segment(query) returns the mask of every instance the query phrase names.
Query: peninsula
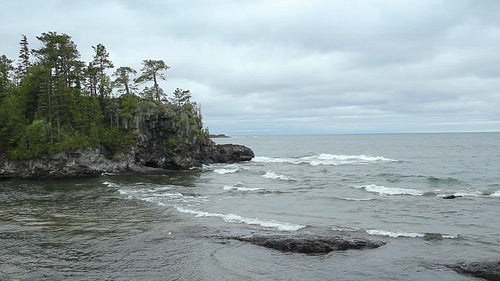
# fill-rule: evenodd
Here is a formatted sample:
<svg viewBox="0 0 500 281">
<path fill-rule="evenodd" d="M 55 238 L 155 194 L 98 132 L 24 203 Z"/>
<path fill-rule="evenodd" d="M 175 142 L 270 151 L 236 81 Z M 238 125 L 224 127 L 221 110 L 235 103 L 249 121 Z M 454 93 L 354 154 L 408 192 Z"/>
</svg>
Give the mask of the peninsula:
<svg viewBox="0 0 500 281">
<path fill-rule="evenodd" d="M 39 49 L 29 51 L 27 37 L 22 35 L 18 65 L 4 55 L 0 57 L 0 178 L 28 178 L 32 179 L 95 176 L 105 173 L 146 172 L 162 169 L 186 169 L 212 163 L 248 161 L 254 157 L 252 150 L 240 145 L 217 145 L 211 140 L 208 130 L 203 128 L 201 112 L 198 105 L 192 101 L 190 91 L 177 88 L 171 95 L 165 94 L 158 82 L 165 78 L 164 72 L 170 68 L 161 60 L 144 60 L 140 75 L 130 67 L 118 67 L 111 77 L 107 74 L 114 66 L 104 45 L 100 44 L 92 47 L 95 52 L 92 62 L 86 63 L 80 60 L 80 55 L 69 35 L 50 32 L 36 38 L 42 43 Z"/>
</svg>

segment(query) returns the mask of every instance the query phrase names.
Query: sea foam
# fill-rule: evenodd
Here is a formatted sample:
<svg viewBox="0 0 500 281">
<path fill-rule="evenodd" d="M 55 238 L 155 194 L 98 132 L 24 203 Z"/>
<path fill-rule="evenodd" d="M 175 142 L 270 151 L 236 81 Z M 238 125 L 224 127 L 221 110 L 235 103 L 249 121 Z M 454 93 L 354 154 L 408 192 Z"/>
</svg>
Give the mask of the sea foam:
<svg viewBox="0 0 500 281">
<path fill-rule="evenodd" d="M 224 168 L 219 169 L 215 169 L 214 172 L 220 174 L 228 174 L 235 173 L 239 171 L 239 167 L 235 165 L 229 165 Z"/>
<path fill-rule="evenodd" d="M 389 187 L 376 185 L 374 184 L 369 184 L 371 185 L 357 186 L 352 186 L 356 188 L 360 188 L 364 189 L 369 192 L 381 194 L 386 195 L 406 195 L 421 196 L 425 194 L 425 192 L 421 190 L 406 188 Z"/>
<path fill-rule="evenodd" d="M 197 217 L 212 217 L 221 218 L 223 221 L 231 223 L 241 223 L 249 225 L 256 225 L 261 226 L 267 228 L 271 228 L 275 229 L 279 231 L 296 231 L 300 229 L 305 228 L 305 226 L 301 225 L 282 222 L 278 222 L 270 220 L 264 220 L 256 218 L 252 218 L 244 217 L 234 214 L 227 214 L 213 213 L 202 211 L 184 208 L 185 207 L 176 206 L 175 208 L 180 212 L 189 214 L 194 215 Z"/>
<path fill-rule="evenodd" d="M 233 190 L 245 192 L 252 191 L 256 191 L 265 190 L 262 188 L 254 188 L 238 186 L 225 186 L 224 185 L 223 190 L 229 191 Z"/>
<path fill-rule="evenodd" d="M 416 233 L 412 232 L 390 231 L 374 229 L 366 229 L 365 231 L 370 235 L 380 236 L 384 236 L 394 238 L 400 237 L 417 238 L 425 238 L 427 234 L 428 235 L 435 235 L 431 233 Z M 458 235 L 438 234 L 436 234 L 440 237 L 444 239 L 454 239 L 458 237 Z"/>
<path fill-rule="evenodd" d="M 270 163 L 278 163 L 301 164 L 308 164 L 312 166 L 325 165 L 331 165 L 335 166 L 339 165 L 356 164 L 364 164 L 376 162 L 392 162 L 399 161 L 392 159 L 379 156 L 353 155 L 339 155 L 322 153 L 310 156 L 299 157 L 295 158 L 277 158 L 260 156 L 255 158 L 251 161 L 257 162 Z"/>
<path fill-rule="evenodd" d="M 275 173 L 276 172 L 268 171 L 267 173 L 262 176 L 263 177 L 269 179 L 277 179 L 285 181 L 295 181 L 295 179 L 284 175 Z"/>
</svg>

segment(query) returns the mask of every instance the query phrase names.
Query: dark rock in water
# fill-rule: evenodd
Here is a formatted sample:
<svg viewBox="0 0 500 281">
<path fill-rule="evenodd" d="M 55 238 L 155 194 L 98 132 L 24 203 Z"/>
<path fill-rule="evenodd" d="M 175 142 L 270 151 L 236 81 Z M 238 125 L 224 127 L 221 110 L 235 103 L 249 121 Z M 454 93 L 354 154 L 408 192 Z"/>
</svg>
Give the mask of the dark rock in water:
<svg viewBox="0 0 500 281">
<path fill-rule="evenodd" d="M 215 155 L 213 155 L 213 161 L 216 163 L 230 163 L 244 161 L 249 161 L 255 157 L 254 152 L 250 149 L 246 147 L 241 145 L 227 144 L 221 145 L 216 145 Z"/>
<path fill-rule="evenodd" d="M 480 261 L 476 262 L 462 262 L 452 265 L 448 265 L 448 267 L 459 273 L 479 278 L 482 278 L 486 280 L 495 281 L 500 281 L 500 261 Z"/>
<path fill-rule="evenodd" d="M 432 240 L 442 240 L 443 238 L 442 234 L 438 233 L 425 233 L 423 239 L 427 241 Z"/>
<path fill-rule="evenodd" d="M 455 195 L 451 194 L 453 195 L 449 195 L 443 196 L 443 199 L 454 199 L 462 197 L 463 196 L 457 195 L 459 196 Z"/>
<path fill-rule="evenodd" d="M 252 243 L 261 246 L 287 252 L 292 252 L 312 254 L 325 254 L 334 251 L 354 249 L 373 249 L 385 245 L 385 242 L 381 241 L 373 241 L 361 238 L 354 238 L 338 236 L 312 235 L 292 235 L 287 234 L 283 235 L 258 235 L 225 237 L 232 239 Z"/>
</svg>

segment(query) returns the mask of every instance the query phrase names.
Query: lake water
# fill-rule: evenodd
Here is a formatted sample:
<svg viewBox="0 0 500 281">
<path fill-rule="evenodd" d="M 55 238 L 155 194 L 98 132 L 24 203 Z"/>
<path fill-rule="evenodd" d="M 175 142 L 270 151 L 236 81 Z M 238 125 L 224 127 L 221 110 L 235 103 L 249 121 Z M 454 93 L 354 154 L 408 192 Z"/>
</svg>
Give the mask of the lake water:
<svg viewBox="0 0 500 281">
<path fill-rule="evenodd" d="M 99 178 L 45 181 L 0 181 L 0 280 L 474 280 L 449 270 L 445 265 L 458 261 L 499 259 L 500 253 L 500 133 L 469 133 L 465 134 L 413 134 L 282 136 L 251 136 L 216 139 L 216 143 L 231 143 L 244 144 L 254 150 L 256 157 L 252 162 L 233 164 L 218 164 L 183 172 L 142 175 L 106 175 Z M 225 234 L 270 232 L 328 234 L 384 240 L 387 244 L 377 249 L 338 251 L 323 255 L 311 255 L 282 252 L 239 241 L 217 238 Z M 425 240 L 425 233 L 438 233 L 439 239 Z M 443 199 L 450 195 L 456 195 L 457 199 Z"/>
</svg>

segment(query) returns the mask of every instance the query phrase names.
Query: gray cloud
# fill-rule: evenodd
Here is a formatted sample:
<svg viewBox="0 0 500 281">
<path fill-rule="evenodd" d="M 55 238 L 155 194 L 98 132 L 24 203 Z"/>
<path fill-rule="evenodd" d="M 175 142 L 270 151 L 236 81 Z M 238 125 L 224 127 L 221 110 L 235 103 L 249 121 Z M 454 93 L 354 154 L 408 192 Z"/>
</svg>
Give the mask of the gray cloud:
<svg viewBox="0 0 500 281">
<path fill-rule="evenodd" d="M 98 1 L 0 1 L 2 8 L 0 15 L 2 52 L 13 59 L 17 57 L 20 34 L 27 34 L 33 48 L 38 46 L 35 37 L 48 30 L 70 34 L 79 47 L 83 59 L 89 60 L 92 54 L 91 46 L 102 42 L 107 47 L 116 66 L 128 65 L 140 70 L 140 61 L 149 58 L 165 60 L 172 68 L 167 73 L 168 80 L 162 85 L 169 93 L 178 87 L 191 90 L 196 101 L 201 104 L 206 124 L 212 131 L 232 134 L 271 133 L 403 132 L 500 130 L 500 53 L 498 49 L 500 42 L 500 1 L 408 1 L 404 0 L 294 1 Z"/>
</svg>

